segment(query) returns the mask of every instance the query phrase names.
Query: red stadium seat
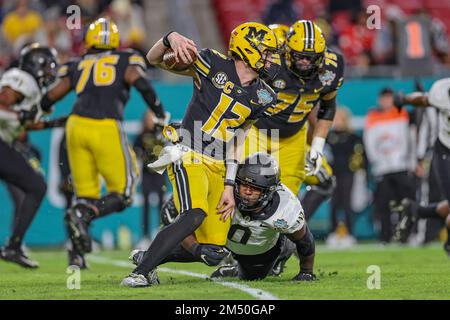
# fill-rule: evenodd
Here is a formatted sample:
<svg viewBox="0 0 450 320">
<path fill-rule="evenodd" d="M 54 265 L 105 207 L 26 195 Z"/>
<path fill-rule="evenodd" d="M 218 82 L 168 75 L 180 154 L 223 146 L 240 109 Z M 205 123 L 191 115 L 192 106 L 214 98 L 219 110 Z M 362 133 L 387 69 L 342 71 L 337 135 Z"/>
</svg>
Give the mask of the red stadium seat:
<svg viewBox="0 0 450 320">
<path fill-rule="evenodd" d="M 415 13 L 419 9 L 423 8 L 424 4 L 424 0 L 410 0 L 406 1 L 402 0 L 390 0 L 389 3 L 397 5 L 407 14 Z"/>
<path fill-rule="evenodd" d="M 424 0 L 424 6 L 427 8 L 450 8 L 450 1 L 440 0 Z"/>
</svg>

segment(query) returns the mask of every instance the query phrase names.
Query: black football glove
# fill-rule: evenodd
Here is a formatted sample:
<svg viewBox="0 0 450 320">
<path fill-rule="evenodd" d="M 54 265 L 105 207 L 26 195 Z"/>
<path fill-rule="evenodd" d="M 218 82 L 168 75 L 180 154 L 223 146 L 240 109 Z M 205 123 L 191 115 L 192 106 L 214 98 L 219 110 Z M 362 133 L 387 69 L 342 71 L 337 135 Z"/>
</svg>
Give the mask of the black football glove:
<svg viewBox="0 0 450 320">
<path fill-rule="evenodd" d="M 403 108 L 404 102 L 404 96 L 403 92 L 398 92 L 394 94 L 393 101 L 394 105 L 399 111 Z"/>
<path fill-rule="evenodd" d="M 22 125 L 23 125 L 30 122 L 32 123 L 36 122 L 40 119 L 43 114 L 41 109 L 39 105 L 34 105 L 29 109 L 31 110 L 22 110 L 18 111 L 19 120 Z"/>
<path fill-rule="evenodd" d="M 316 279 L 316 275 L 311 272 L 300 272 L 291 280 L 296 281 L 315 281 Z"/>
<path fill-rule="evenodd" d="M 193 255 L 201 259 L 206 265 L 211 266 L 217 266 L 223 259 L 229 255 L 229 251 L 225 248 L 221 246 L 205 244 L 199 244 L 195 249 Z"/>
</svg>

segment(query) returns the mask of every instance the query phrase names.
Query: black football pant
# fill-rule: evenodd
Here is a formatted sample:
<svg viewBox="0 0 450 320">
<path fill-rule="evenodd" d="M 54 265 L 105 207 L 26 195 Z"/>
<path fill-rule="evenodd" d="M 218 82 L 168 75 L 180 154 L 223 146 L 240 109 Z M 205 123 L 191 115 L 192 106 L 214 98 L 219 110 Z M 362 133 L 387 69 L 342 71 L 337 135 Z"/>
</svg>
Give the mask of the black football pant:
<svg viewBox="0 0 450 320">
<path fill-rule="evenodd" d="M 46 185 L 42 176 L 34 170 L 23 156 L 17 151 L 0 139 L 0 179 L 22 191 L 24 195 L 22 201 L 17 201 L 18 208 L 14 209 L 16 213 L 13 225 L 13 231 L 8 246 L 11 248 L 18 248 L 21 246 L 24 236 L 32 221 L 46 193 Z"/>
<path fill-rule="evenodd" d="M 432 166 L 435 172 L 433 172 L 435 175 L 441 188 L 443 195 L 446 200 L 450 202 L 450 149 L 446 148 L 439 140 L 436 140 L 435 146 L 433 155 Z"/>
<path fill-rule="evenodd" d="M 280 236 L 275 246 L 269 250 L 261 254 L 255 255 L 239 255 L 233 253 L 233 257 L 238 263 L 238 269 L 239 267 L 238 275 L 241 280 L 259 280 L 263 279 L 269 275 L 273 268 L 279 257 L 284 256 L 288 253 L 289 247 L 288 249 L 287 241 L 289 241 L 285 235 L 280 235 Z"/>
<path fill-rule="evenodd" d="M 398 202 L 405 198 L 415 199 L 415 185 L 413 177 L 405 171 L 406 172 L 393 173 L 384 175 L 378 178 L 374 200 L 374 215 L 380 224 L 380 231 L 379 235 L 380 241 L 386 243 L 390 242 L 393 232 L 395 221 L 392 221 L 392 217 L 389 205 L 389 203 L 392 199 Z"/>
</svg>

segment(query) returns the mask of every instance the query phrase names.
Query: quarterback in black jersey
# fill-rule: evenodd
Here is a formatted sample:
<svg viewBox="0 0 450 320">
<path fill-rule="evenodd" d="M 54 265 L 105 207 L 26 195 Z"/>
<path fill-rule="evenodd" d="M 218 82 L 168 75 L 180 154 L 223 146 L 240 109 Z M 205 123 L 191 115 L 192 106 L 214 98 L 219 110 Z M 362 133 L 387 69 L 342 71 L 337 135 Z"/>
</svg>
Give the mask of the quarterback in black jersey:
<svg viewBox="0 0 450 320">
<path fill-rule="evenodd" d="M 42 98 L 41 105 L 47 108 L 73 90 L 77 93 L 77 98 L 71 114 L 66 123 L 67 148 L 70 167 L 76 192 L 76 200 L 74 206 L 66 212 L 66 219 L 75 252 L 69 253 L 69 264 L 85 266 L 83 254 L 91 251 L 91 241 L 88 230 L 91 220 L 126 209 L 132 202 L 138 172 L 134 153 L 128 142 L 122 123 L 124 108 L 129 96 L 131 85 L 136 88 L 162 123 L 165 115 L 162 106 L 145 74 L 146 65 L 143 57 L 133 50 L 119 50 L 120 37 L 118 29 L 114 22 L 107 18 L 100 18 L 89 25 L 84 41 L 87 52 L 81 57 L 69 62 L 60 69 L 60 82 Z M 101 197 L 101 176 L 105 181 L 107 194 Z"/>
<path fill-rule="evenodd" d="M 277 106 L 268 110 L 273 116 L 260 119 L 252 128 L 247 136 L 245 156 L 258 151 L 267 152 L 279 161 L 281 170 L 281 181 L 297 195 L 306 176 L 305 167 L 307 124 L 308 115 L 315 106 L 319 108 L 308 159 L 309 169 L 308 175 L 314 175 L 318 173 L 322 165 L 322 156 L 325 139 L 332 124 L 336 106 L 336 98 L 338 90 L 342 84 L 344 63 L 341 55 L 327 48 L 323 35 L 319 27 L 310 20 L 301 20 L 294 23 L 289 29 L 281 58 L 281 69 L 275 78 L 267 83 L 277 92 Z"/>
<path fill-rule="evenodd" d="M 181 125 L 181 138 L 176 146 L 182 151 L 177 159 L 167 163 L 169 177 L 173 186 L 175 203 L 180 215 L 178 219 L 159 233 L 135 270 L 123 280 L 122 284 L 131 287 L 148 286 L 156 283 L 154 270 L 181 241 L 184 248 L 196 256 L 201 256 L 205 245 L 214 245 L 218 252 L 226 252 L 221 248 L 226 242 L 230 221 L 235 205 L 233 193 L 234 181 L 238 164 L 238 148 L 243 143 L 247 131 L 256 120 L 265 114 L 267 109 L 273 106 L 276 101 L 276 94 L 260 77 L 273 78 L 279 68 L 279 59 L 276 36 L 269 28 L 261 24 L 250 22 L 238 26 L 231 33 L 228 57 L 210 48 L 197 51 L 195 43 L 175 32 L 170 33 L 158 41 L 147 54 L 147 59 L 154 65 L 167 69 L 162 59 L 167 47 L 171 47 L 179 59 L 192 63 L 190 68 L 180 73 L 194 77 L 194 92 Z M 197 58 L 192 61 L 189 50 L 197 53 Z"/>
</svg>

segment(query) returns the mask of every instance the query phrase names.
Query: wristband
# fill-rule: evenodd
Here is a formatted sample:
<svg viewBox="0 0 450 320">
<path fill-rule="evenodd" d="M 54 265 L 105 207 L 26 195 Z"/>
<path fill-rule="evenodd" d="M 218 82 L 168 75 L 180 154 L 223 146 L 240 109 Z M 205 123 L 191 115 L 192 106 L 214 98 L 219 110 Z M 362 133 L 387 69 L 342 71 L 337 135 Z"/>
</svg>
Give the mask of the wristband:
<svg viewBox="0 0 450 320">
<path fill-rule="evenodd" d="M 313 149 L 322 155 L 324 147 L 325 143 L 325 139 L 321 137 L 314 137 L 311 145 L 311 149 Z"/>
<path fill-rule="evenodd" d="M 170 41 L 169 43 L 168 37 L 170 34 L 174 32 L 175 31 L 171 31 L 167 33 L 163 38 L 163 43 L 165 47 L 170 48 L 171 48 Z"/>
<path fill-rule="evenodd" d="M 225 181 L 225 185 L 229 185 L 234 186 L 236 174 L 237 174 L 239 163 L 238 161 L 233 159 L 230 159 L 225 161 L 226 165 L 226 172 Z"/>
</svg>

